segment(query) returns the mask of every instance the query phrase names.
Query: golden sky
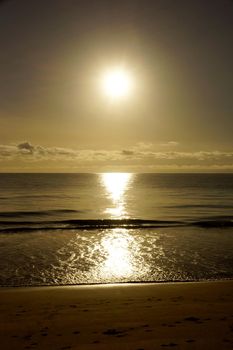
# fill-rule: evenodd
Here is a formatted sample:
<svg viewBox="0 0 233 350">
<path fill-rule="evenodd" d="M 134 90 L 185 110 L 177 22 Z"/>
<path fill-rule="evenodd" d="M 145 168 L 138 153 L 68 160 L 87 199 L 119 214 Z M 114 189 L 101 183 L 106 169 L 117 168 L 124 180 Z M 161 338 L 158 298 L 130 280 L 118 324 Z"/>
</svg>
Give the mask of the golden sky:
<svg viewBox="0 0 233 350">
<path fill-rule="evenodd" d="M 233 52 L 233 1 L 169 0 L 148 1 L 130 0 L 121 1 L 25 0 L 6 0 L 0 4 L 0 21 L 1 25 L 0 40 L 0 171 L 27 172 L 63 172 L 134 171 L 138 172 L 169 171 L 233 171 L 232 135 L 233 125 L 233 76 L 232 72 Z M 132 90 L 129 95 L 112 101 L 103 91 L 100 81 L 105 72 L 116 68 L 121 66 L 132 77 Z"/>
</svg>

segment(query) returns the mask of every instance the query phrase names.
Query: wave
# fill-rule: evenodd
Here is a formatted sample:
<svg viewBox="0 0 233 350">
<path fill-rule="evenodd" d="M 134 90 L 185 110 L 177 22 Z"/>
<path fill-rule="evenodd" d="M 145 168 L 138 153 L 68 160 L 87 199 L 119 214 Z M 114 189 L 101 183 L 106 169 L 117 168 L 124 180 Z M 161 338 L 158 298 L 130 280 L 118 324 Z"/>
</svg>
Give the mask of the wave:
<svg viewBox="0 0 233 350">
<path fill-rule="evenodd" d="M 205 228 L 209 228 L 213 227 L 214 228 L 233 227 L 233 220 L 199 220 L 201 221 L 192 222 L 191 225 L 193 226 L 197 226 Z"/>
<path fill-rule="evenodd" d="M 164 206 L 164 208 L 178 208 L 182 209 L 187 208 L 202 208 L 225 209 L 233 209 L 233 205 L 223 204 L 224 205 L 218 204 L 191 204 L 193 205 L 187 204 L 183 204 L 185 205 L 178 205 Z"/>
<path fill-rule="evenodd" d="M 16 218 L 28 216 L 44 216 L 60 214 L 75 213 L 79 213 L 83 212 L 78 210 L 64 209 L 55 209 L 57 210 L 50 209 L 52 210 L 38 211 L 26 211 L 0 212 L 0 218 Z"/>
<path fill-rule="evenodd" d="M 222 228 L 233 227 L 233 217 L 219 217 L 202 219 L 194 221 L 190 220 L 179 221 L 165 220 L 155 220 L 133 219 L 106 219 L 76 220 L 43 221 L 36 222 L 30 221 L 0 221 L 0 233 L 7 233 L 37 231 L 60 230 L 85 230 L 108 229 L 118 228 L 131 229 L 165 228 L 174 227 L 187 227 L 189 226 L 207 228 Z"/>
<path fill-rule="evenodd" d="M 47 194 L 39 195 L 34 194 L 32 195 L 16 195 L 0 196 L 0 200 L 10 201 L 13 200 L 18 200 L 31 199 L 36 200 L 41 199 L 43 200 L 48 199 L 57 200 L 62 199 L 60 200 L 69 199 L 74 199 L 72 198 L 78 199 L 79 197 L 75 195 L 76 196 L 66 195 L 56 195 L 50 194 L 52 195 Z"/>
</svg>

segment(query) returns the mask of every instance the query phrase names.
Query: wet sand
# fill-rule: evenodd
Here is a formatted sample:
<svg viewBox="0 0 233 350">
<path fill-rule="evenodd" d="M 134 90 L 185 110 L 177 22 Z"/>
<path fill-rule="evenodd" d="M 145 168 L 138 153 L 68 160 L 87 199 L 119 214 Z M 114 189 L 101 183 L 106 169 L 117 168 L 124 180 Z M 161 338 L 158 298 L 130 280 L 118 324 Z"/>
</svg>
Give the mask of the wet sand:
<svg viewBox="0 0 233 350">
<path fill-rule="evenodd" d="M 79 286 L 0 289 L 0 319 L 1 349 L 7 350 L 22 349 L 62 349 L 125 349 L 129 350 L 180 349 L 233 349 L 233 281 L 222 281 L 220 282 L 179 283 L 153 284 L 131 284 L 99 286 Z"/>
</svg>

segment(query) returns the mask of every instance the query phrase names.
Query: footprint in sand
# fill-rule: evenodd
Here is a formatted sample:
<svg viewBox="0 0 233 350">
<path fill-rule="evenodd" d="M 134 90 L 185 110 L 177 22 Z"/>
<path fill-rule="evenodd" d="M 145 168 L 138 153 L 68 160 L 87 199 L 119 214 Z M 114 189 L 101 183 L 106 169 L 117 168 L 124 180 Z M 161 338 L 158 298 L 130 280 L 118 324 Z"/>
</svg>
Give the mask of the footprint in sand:
<svg viewBox="0 0 233 350">
<path fill-rule="evenodd" d="M 103 334 L 108 335 L 113 335 L 115 336 L 122 335 L 126 332 L 120 330 L 114 329 L 109 329 L 105 331 L 104 330 Z"/>
<path fill-rule="evenodd" d="M 200 322 L 200 319 L 196 317 L 192 316 L 191 316 L 184 318 L 185 321 L 196 322 Z"/>
<path fill-rule="evenodd" d="M 25 335 L 23 338 L 23 339 L 28 340 L 29 340 L 33 337 L 32 336 L 30 333 L 29 335 Z"/>
<path fill-rule="evenodd" d="M 230 340 L 228 339 L 223 339 L 223 342 L 228 343 L 230 343 Z"/>
<path fill-rule="evenodd" d="M 175 343 L 170 342 L 172 343 L 165 344 L 161 344 L 162 347 L 175 347 L 179 345 Z"/>
<path fill-rule="evenodd" d="M 120 335 L 116 335 L 116 337 L 121 338 L 119 337 L 124 337 L 128 334 L 118 334 Z"/>
</svg>

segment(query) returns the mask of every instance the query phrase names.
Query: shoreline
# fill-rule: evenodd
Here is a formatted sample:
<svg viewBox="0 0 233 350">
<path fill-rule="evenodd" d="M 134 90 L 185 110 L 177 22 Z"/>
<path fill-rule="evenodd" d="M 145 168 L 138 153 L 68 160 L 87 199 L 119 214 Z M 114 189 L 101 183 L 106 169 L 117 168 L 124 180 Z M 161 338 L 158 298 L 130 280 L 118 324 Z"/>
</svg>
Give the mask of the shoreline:
<svg viewBox="0 0 233 350">
<path fill-rule="evenodd" d="M 177 284 L 190 284 L 194 283 L 195 284 L 204 283 L 229 282 L 233 282 L 233 276 L 232 278 L 218 279 L 213 279 L 205 280 L 207 279 L 195 280 L 190 280 L 158 281 L 138 281 L 140 282 L 134 281 L 121 282 L 91 283 L 69 284 L 50 285 L 44 284 L 46 285 L 27 285 L 5 286 L 0 286 L 0 292 L 4 290 L 19 290 L 23 289 L 27 290 L 29 289 L 31 290 L 44 288 L 53 289 L 57 288 L 57 289 L 61 288 L 72 287 L 76 288 L 81 287 L 95 287 L 122 286 L 126 285 L 129 286 L 146 285 L 144 286 L 151 285 L 163 285 L 172 284 L 170 285 Z"/>
<path fill-rule="evenodd" d="M 91 285 L 82 285 L 4 288 L 0 288 L 0 324 L 2 348 L 6 350 L 25 349 L 80 349 L 84 350 L 95 349 L 110 349 L 145 350 L 169 348 L 182 349 L 232 349 L 233 343 L 233 280 L 220 280 L 218 281 L 142 283 L 131 283 Z"/>
</svg>

